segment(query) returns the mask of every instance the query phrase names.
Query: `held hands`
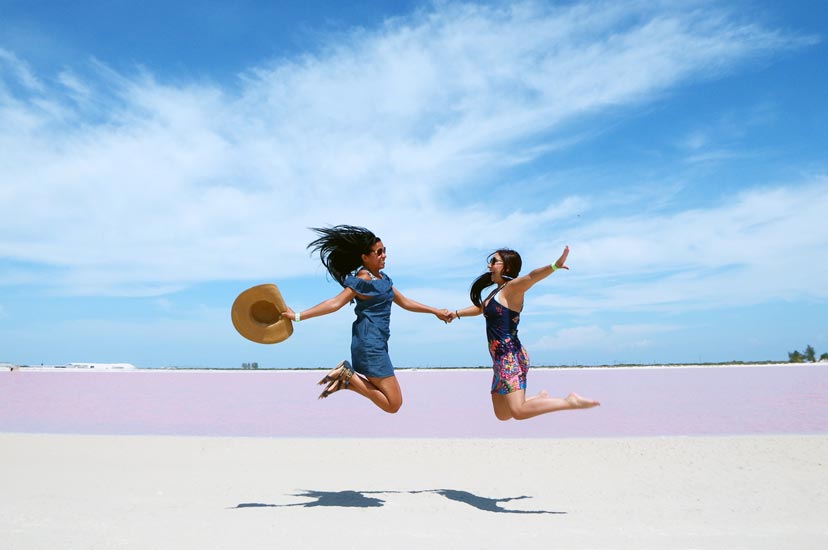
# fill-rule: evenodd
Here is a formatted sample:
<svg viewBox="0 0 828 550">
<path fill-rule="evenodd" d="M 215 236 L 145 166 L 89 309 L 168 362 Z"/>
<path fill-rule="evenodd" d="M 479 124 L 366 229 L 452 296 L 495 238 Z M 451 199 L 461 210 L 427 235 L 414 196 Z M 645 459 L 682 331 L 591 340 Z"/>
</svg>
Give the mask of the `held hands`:
<svg viewBox="0 0 828 550">
<path fill-rule="evenodd" d="M 453 320 L 454 316 L 453 312 L 451 312 L 447 309 L 442 309 L 435 313 L 438 318 L 448 324 Z"/>
</svg>

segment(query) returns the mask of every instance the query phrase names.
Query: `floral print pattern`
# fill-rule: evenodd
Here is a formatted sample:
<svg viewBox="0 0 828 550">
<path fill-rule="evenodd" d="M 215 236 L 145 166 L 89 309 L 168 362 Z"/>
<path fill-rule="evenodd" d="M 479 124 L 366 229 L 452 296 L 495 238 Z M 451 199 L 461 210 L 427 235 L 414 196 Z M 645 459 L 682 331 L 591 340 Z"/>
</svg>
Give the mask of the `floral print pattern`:
<svg viewBox="0 0 828 550">
<path fill-rule="evenodd" d="M 491 389 L 491 393 L 506 394 L 525 389 L 529 364 L 529 357 L 527 352 L 520 342 L 517 331 L 520 318 L 520 314 L 505 307 L 498 303 L 495 296 L 488 301 L 484 308 L 484 315 L 486 319 L 489 350 L 493 363 L 493 379 Z"/>
</svg>

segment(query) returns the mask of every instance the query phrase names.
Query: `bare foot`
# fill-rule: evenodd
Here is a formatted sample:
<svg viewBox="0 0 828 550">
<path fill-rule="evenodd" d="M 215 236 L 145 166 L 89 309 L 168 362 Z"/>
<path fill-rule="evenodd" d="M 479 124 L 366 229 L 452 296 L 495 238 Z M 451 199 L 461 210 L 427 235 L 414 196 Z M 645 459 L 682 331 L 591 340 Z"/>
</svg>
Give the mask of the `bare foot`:
<svg viewBox="0 0 828 550">
<path fill-rule="evenodd" d="M 601 404 L 597 401 L 585 398 L 575 393 L 571 393 L 564 399 L 572 405 L 572 408 L 578 409 L 595 407 Z"/>
</svg>

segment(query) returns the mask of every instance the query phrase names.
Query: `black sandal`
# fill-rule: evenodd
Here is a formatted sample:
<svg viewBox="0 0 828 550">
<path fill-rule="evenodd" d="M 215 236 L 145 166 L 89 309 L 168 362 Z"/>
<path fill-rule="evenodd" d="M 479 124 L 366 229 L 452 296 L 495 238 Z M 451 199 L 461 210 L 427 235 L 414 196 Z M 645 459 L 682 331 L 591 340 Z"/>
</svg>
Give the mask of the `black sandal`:
<svg viewBox="0 0 828 550">
<path fill-rule="evenodd" d="M 334 375 L 337 377 L 333 378 L 330 378 L 330 382 L 320 395 L 318 399 L 323 399 L 336 392 L 349 386 L 350 380 L 354 373 L 353 367 L 346 361 L 342 361 L 323 381 Z"/>
<path fill-rule="evenodd" d="M 349 368 L 350 364 L 346 361 L 343 360 L 322 379 L 318 383 L 318 385 L 328 384 L 332 381 L 337 380 L 343 375 L 343 369 Z"/>
</svg>

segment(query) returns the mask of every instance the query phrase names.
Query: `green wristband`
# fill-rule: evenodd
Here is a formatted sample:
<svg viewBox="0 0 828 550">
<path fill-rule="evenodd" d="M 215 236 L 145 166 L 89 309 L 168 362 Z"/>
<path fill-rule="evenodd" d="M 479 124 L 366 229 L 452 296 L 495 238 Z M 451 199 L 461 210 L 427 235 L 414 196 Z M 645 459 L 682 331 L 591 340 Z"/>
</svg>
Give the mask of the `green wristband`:
<svg viewBox="0 0 828 550">
<path fill-rule="evenodd" d="M 554 263 L 550 265 L 550 266 L 552 270 L 552 272 L 556 271 L 558 268 Z"/>
</svg>

